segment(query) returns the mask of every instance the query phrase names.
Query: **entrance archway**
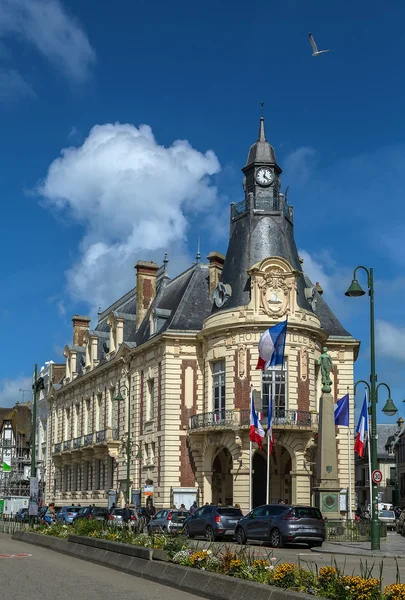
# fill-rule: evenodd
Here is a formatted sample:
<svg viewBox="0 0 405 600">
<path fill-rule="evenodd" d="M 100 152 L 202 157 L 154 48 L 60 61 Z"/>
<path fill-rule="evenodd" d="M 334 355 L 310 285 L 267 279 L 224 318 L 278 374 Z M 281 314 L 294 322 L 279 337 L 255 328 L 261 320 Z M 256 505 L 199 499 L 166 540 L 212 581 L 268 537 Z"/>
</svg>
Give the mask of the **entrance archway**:
<svg viewBox="0 0 405 600">
<path fill-rule="evenodd" d="M 228 505 L 233 505 L 233 475 L 231 474 L 232 466 L 232 456 L 227 448 L 222 448 L 215 457 L 213 461 L 213 465 L 212 469 L 213 473 L 212 478 L 212 502 L 216 504 L 220 503 Z"/>
<path fill-rule="evenodd" d="M 261 505 L 266 503 L 266 493 L 267 471 L 267 461 L 265 457 L 259 452 L 255 452 L 252 462 L 253 476 L 253 488 L 252 507 L 254 508 Z"/>
<path fill-rule="evenodd" d="M 270 503 L 277 503 L 281 500 L 288 504 L 292 502 L 292 480 L 291 476 L 292 462 L 290 454 L 286 448 L 278 444 L 273 447 L 273 451 L 270 458 Z M 266 503 L 267 467 L 267 454 L 259 450 L 254 453 L 252 461 L 252 468 L 253 472 L 252 477 L 252 507 L 254 508 Z"/>
</svg>

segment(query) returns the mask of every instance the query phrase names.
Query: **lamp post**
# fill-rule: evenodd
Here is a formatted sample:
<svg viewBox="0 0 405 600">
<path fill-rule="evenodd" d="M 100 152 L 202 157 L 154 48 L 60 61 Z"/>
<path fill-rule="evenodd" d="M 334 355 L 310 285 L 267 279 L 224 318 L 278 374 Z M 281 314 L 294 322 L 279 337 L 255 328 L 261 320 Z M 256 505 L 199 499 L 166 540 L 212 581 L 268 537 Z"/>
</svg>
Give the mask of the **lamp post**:
<svg viewBox="0 0 405 600">
<path fill-rule="evenodd" d="M 397 410 L 391 398 L 390 388 L 385 384 L 381 383 L 377 386 L 376 366 L 375 357 L 375 327 L 374 304 L 374 289 L 373 268 L 368 269 L 363 266 L 358 266 L 354 270 L 352 283 L 344 295 L 351 297 L 359 297 L 365 295 L 365 291 L 361 287 L 356 277 L 357 271 L 361 268 L 367 275 L 367 283 L 370 301 L 370 351 L 371 355 L 370 364 L 370 385 L 366 382 L 362 381 L 368 387 L 369 393 L 369 404 L 368 411 L 371 417 L 370 453 L 371 455 L 371 467 L 373 471 L 378 468 L 377 453 L 377 413 L 378 389 L 381 385 L 387 388 L 389 397 L 382 411 L 388 416 L 394 416 Z M 378 513 L 377 509 L 378 491 L 377 485 L 372 481 L 371 516 L 371 550 L 380 550 L 380 542 Z"/>
<path fill-rule="evenodd" d="M 129 505 L 130 501 L 130 469 L 131 447 L 130 437 L 131 429 L 130 402 L 130 386 L 126 386 L 125 383 L 122 387 L 127 391 L 128 399 L 127 434 L 126 449 L 127 463 L 126 486 L 126 501 Z M 121 384 L 118 391 L 118 393 L 113 397 L 113 401 L 120 402 L 125 400 L 122 395 L 120 391 Z"/>
</svg>

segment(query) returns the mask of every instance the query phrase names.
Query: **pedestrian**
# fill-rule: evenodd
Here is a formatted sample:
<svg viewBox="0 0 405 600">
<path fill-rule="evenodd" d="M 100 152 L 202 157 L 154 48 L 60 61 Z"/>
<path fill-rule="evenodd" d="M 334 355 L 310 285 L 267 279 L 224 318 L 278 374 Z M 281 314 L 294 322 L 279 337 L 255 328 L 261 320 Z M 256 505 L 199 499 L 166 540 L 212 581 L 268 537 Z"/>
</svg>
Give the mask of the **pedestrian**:
<svg viewBox="0 0 405 600">
<path fill-rule="evenodd" d="M 281 498 L 278 502 L 278 504 L 285 504 L 285 503 Z"/>
<path fill-rule="evenodd" d="M 180 506 L 180 510 L 186 510 L 186 508 L 183 502 Z"/>
<path fill-rule="evenodd" d="M 130 520 L 131 515 L 129 507 L 128 503 L 127 505 L 126 503 L 122 513 L 122 519 L 124 523 L 125 528 L 128 528 L 128 524 Z"/>
<path fill-rule="evenodd" d="M 236 508 L 240 510 L 240 504 L 236 503 L 235 505 L 235 509 Z"/>
<path fill-rule="evenodd" d="M 190 508 L 189 513 L 190 511 L 190 515 L 194 515 L 194 514 L 196 511 L 198 507 L 198 505 L 196 501 L 194 501 Z"/>
<path fill-rule="evenodd" d="M 172 506 L 172 510 L 177 510 L 177 508 L 176 504 L 173 504 Z"/>
<path fill-rule="evenodd" d="M 116 506 L 115 502 L 113 502 L 109 510 L 108 514 L 111 515 L 114 510 L 116 507 Z"/>
<path fill-rule="evenodd" d="M 152 517 L 156 515 L 156 511 L 151 498 L 148 498 L 144 512 L 145 518 L 146 520 L 146 524 L 148 524 Z"/>
</svg>

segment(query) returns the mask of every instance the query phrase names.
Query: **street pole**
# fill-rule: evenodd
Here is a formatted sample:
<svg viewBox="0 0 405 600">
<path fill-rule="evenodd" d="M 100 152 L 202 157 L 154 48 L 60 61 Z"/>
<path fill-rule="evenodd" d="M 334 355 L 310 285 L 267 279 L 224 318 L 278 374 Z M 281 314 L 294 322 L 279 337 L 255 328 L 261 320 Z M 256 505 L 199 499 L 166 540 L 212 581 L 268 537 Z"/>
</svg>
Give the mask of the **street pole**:
<svg viewBox="0 0 405 600">
<path fill-rule="evenodd" d="M 32 423 L 31 442 L 31 477 L 36 477 L 36 420 L 37 398 L 37 364 L 35 364 L 34 369 L 33 399 Z"/>
<path fill-rule="evenodd" d="M 391 392 L 389 387 L 386 383 L 381 383 L 377 386 L 375 350 L 375 325 L 374 302 L 374 289 L 373 268 L 368 269 L 363 266 L 358 266 L 354 271 L 352 283 L 345 294 L 350 297 L 359 297 L 365 294 L 356 277 L 356 273 L 360 269 L 366 272 L 370 303 L 370 385 L 363 381 L 369 389 L 370 395 L 368 408 L 371 419 L 370 446 L 371 464 L 371 471 L 378 470 L 377 445 L 377 413 L 378 389 L 382 386 L 386 387 L 389 395 L 389 397 L 382 411 L 388 416 L 393 416 L 397 410 L 391 399 Z M 377 507 L 378 499 L 378 486 L 373 480 L 371 483 L 371 550 L 380 550 L 380 526 Z"/>
<path fill-rule="evenodd" d="M 127 503 L 130 504 L 130 469 L 131 447 L 130 435 L 131 429 L 131 406 L 130 383 L 130 379 L 128 388 L 127 386 L 128 396 L 128 403 L 127 407 L 128 413 L 128 421 L 127 444 L 127 449 L 126 447 L 127 455 L 127 472 L 126 491 Z"/>
<path fill-rule="evenodd" d="M 370 304 L 370 335 L 371 357 L 371 373 L 370 377 L 371 401 L 370 405 L 371 415 L 371 438 L 370 442 L 371 448 L 371 466 L 373 471 L 378 470 L 377 447 L 377 408 L 376 385 L 375 343 L 374 291 L 373 268 L 370 268 L 368 281 Z M 372 485 L 372 508 L 371 531 L 371 550 L 380 550 L 380 527 L 377 508 L 378 498 L 378 489 L 377 485 L 373 480 Z"/>
</svg>

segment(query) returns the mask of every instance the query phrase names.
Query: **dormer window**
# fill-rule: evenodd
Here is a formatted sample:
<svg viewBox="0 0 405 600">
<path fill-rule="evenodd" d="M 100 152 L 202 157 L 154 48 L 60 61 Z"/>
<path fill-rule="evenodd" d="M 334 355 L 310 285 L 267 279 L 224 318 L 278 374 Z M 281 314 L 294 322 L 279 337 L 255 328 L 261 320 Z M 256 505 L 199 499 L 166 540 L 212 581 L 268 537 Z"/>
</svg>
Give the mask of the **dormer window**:
<svg viewBox="0 0 405 600">
<path fill-rule="evenodd" d="M 167 309 L 156 308 L 151 312 L 150 325 L 150 336 L 157 334 L 163 327 L 166 321 L 171 315 L 171 310 Z"/>
</svg>

